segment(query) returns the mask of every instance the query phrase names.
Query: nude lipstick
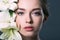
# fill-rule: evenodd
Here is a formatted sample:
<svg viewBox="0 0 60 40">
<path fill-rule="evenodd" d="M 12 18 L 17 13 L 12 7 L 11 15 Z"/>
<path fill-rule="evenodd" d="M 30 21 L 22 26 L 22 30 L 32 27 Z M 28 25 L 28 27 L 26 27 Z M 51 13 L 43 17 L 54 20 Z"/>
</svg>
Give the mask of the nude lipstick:
<svg viewBox="0 0 60 40">
<path fill-rule="evenodd" d="M 25 30 L 28 31 L 33 31 L 33 26 L 28 26 L 24 27 Z"/>
</svg>

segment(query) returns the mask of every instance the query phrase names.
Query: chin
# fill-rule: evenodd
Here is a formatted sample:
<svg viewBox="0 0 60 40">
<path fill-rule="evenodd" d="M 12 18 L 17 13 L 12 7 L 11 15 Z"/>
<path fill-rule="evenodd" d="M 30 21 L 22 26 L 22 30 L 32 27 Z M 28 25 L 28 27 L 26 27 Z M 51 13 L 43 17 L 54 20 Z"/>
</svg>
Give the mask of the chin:
<svg viewBox="0 0 60 40">
<path fill-rule="evenodd" d="M 23 36 L 30 37 L 34 36 L 35 33 L 31 32 L 26 32 L 28 33 L 21 33 Z"/>
</svg>

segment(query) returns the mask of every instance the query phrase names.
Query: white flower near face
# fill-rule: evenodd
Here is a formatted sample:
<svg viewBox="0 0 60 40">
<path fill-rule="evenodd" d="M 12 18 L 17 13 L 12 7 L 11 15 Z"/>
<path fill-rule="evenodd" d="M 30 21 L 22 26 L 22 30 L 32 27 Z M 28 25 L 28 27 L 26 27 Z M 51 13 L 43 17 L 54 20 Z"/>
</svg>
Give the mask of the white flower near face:
<svg viewBox="0 0 60 40">
<path fill-rule="evenodd" d="M 3 11 L 5 12 L 0 12 L 0 20 L 1 18 L 0 23 L 0 31 L 3 32 L 1 36 L 0 35 L 0 39 L 7 40 L 22 40 L 21 36 L 18 31 L 19 30 L 16 26 L 16 23 L 14 21 L 16 15 L 13 13 L 13 16 L 11 18 L 9 12 L 7 11 Z"/>
<path fill-rule="evenodd" d="M 10 3 L 17 2 L 19 0 L 9 0 Z"/>
<path fill-rule="evenodd" d="M 17 6 L 15 2 L 17 2 L 17 0 L 0 0 L 0 10 L 5 10 L 9 9 L 14 10 L 18 7 Z"/>
<path fill-rule="evenodd" d="M 3 28 L 7 27 L 9 25 L 10 15 L 8 11 L 3 11 L 5 12 L 0 12 L 0 29 Z"/>
<path fill-rule="evenodd" d="M 0 22 L 2 22 L 10 20 L 10 15 L 7 9 L 6 11 L 0 12 Z"/>
<path fill-rule="evenodd" d="M 14 3 L 11 3 L 9 7 L 9 9 L 13 10 L 14 11 L 17 7 L 18 6 Z M 12 5 L 11 6 L 11 4 L 12 4 Z"/>
<path fill-rule="evenodd" d="M 12 13 L 13 15 L 11 17 L 9 10 L 12 11 L 10 10 L 14 11 L 17 7 L 16 2 L 18 1 L 16 0 L 0 0 L 0 31 L 3 32 L 0 36 L 0 39 L 5 40 L 22 40 L 21 36 L 18 31 L 19 30 L 16 26 L 16 23 L 14 21 L 16 16 L 14 12 Z"/>
</svg>

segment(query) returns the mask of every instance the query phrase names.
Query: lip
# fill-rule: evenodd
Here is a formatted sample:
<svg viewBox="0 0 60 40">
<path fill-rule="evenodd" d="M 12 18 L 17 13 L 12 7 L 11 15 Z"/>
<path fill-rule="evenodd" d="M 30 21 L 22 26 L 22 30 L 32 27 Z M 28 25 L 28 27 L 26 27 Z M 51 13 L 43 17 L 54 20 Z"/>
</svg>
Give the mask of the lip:
<svg viewBox="0 0 60 40">
<path fill-rule="evenodd" d="M 28 26 L 24 27 L 25 30 L 28 31 L 33 31 L 33 26 Z"/>
</svg>

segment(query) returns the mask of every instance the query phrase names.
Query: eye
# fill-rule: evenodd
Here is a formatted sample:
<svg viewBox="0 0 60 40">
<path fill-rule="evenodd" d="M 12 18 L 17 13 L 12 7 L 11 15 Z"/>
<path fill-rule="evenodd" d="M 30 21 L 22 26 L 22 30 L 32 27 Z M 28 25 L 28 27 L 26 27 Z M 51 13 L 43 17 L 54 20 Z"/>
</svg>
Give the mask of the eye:
<svg viewBox="0 0 60 40">
<path fill-rule="evenodd" d="M 41 12 L 34 12 L 33 14 L 36 16 L 41 16 L 42 15 Z"/>
<path fill-rule="evenodd" d="M 18 12 L 17 14 L 20 16 L 24 14 L 24 12 Z"/>
</svg>

